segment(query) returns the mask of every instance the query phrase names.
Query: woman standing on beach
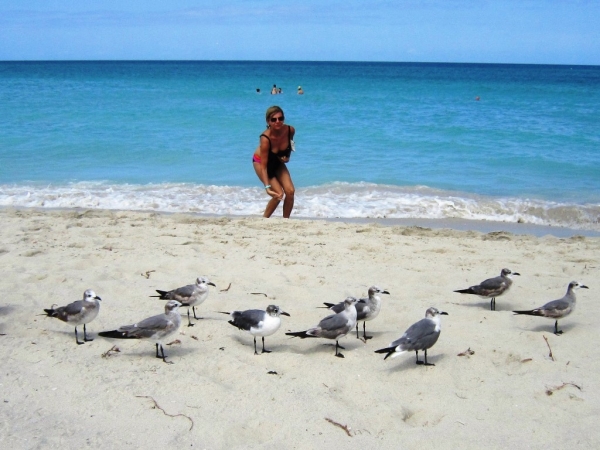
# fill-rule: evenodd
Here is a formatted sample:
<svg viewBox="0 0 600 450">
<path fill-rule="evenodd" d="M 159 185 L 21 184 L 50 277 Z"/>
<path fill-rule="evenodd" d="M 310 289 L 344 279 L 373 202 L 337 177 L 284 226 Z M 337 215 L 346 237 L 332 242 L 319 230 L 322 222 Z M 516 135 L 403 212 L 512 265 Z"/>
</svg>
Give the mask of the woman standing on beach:
<svg viewBox="0 0 600 450">
<path fill-rule="evenodd" d="M 259 138 L 259 145 L 252 158 L 253 166 L 258 177 L 264 185 L 267 194 L 271 196 L 263 215 L 266 219 L 271 216 L 281 201 L 284 200 L 283 209 L 283 218 L 289 218 L 293 209 L 295 189 L 289 172 L 285 164 L 289 162 L 294 143 L 293 138 L 296 130 L 291 126 L 284 124 L 284 112 L 279 106 L 271 106 L 266 112 L 267 130 Z"/>
</svg>

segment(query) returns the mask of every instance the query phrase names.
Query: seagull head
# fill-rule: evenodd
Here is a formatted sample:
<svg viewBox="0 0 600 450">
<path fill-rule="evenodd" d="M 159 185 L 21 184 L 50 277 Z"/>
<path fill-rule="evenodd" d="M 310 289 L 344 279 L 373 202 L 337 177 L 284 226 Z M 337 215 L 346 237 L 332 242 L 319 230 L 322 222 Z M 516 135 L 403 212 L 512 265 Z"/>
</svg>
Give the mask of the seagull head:
<svg viewBox="0 0 600 450">
<path fill-rule="evenodd" d="M 379 293 L 380 294 L 389 294 L 387 295 L 391 294 L 386 290 L 374 285 L 375 286 L 371 286 L 368 290 L 369 295 L 371 296 Z"/>
<path fill-rule="evenodd" d="M 501 276 L 510 278 L 513 276 L 520 276 L 520 273 L 514 272 L 507 268 L 503 268 L 501 272 Z"/>
<path fill-rule="evenodd" d="M 202 276 L 197 278 L 196 283 L 198 286 L 205 285 L 210 285 L 214 287 L 216 287 L 217 286 L 208 279 L 209 278 L 203 277 Z"/>
<path fill-rule="evenodd" d="M 568 290 L 574 290 L 582 288 L 589 289 L 587 286 L 580 283 L 576 281 L 571 281 L 568 286 Z"/>
<path fill-rule="evenodd" d="M 267 314 L 271 316 L 276 317 L 280 315 L 284 315 L 290 317 L 290 316 L 287 312 L 283 311 L 281 311 L 280 307 L 276 305 L 269 305 L 266 310 Z"/>
<path fill-rule="evenodd" d="M 96 294 L 92 289 L 88 289 L 84 292 L 83 296 L 83 300 L 85 301 L 89 301 L 100 300 L 102 299 L 98 296 Z"/>
<path fill-rule="evenodd" d="M 426 317 L 431 318 L 433 318 L 439 315 L 448 315 L 448 313 L 446 312 L 440 311 L 436 308 L 435 307 L 431 307 L 427 309 L 426 313 Z"/>
<path fill-rule="evenodd" d="M 165 308 L 165 313 L 168 313 L 173 311 L 177 311 L 178 309 L 181 305 L 181 303 L 175 300 L 170 300 L 166 303 Z"/>
</svg>

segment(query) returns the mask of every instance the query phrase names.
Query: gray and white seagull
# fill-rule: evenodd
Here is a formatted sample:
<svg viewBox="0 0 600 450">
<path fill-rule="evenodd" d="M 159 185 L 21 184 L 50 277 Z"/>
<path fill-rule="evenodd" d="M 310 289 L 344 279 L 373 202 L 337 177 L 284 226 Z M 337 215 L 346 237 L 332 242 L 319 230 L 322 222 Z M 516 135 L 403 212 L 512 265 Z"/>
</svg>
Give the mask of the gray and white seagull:
<svg viewBox="0 0 600 450">
<path fill-rule="evenodd" d="M 204 277 L 198 277 L 195 284 L 191 285 L 187 285 L 170 291 L 156 290 L 159 295 L 155 295 L 150 297 L 157 297 L 162 300 L 174 300 L 179 301 L 182 305 L 188 307 L 187 313 L 188 317 L 188 327 L 194 326 L 190 320 L 190 308 L 191 306 L 195 320 L 201 319 L 196 316 L 195 306 L 198 306 L 204 302 L 208 296 L 209 292 L 209 286 L 217 287 L 214 283 L 210 282 L 208 278 Z"/>
<path fill-rule="evenodd" d="M 347 297 L 344 301 L 345 309 L 338 313 L 330 315 L 321 320 L 316 326 L 305 331 L 295 332 L 289 332 L 284 334 L 294 337 L 307 338 L 322 338 L 331 339 L 336 341 L 335 356 L 344 358 L 343 354 L 338 352 L 338 348 L 345 349 L 339 345 L 338 340 L 343 337 L 356 326 L 357 314 L 355 305 L 358 300 L 354 297 Z"/>
<path fill-rule="evenodd" d="M 465 294 L 470 294 L 477 295 L 482 298 L 491 298 L 490 307 L 491 311 L 495 311 L 496 298 L 507 292 L 513 283 L 512 276 L 519 276 L 520 274 L 516 272 L 512 272 L 510 269 L 504 268 L 501 272 L 500 276 L 487 279 L 477 285 L 472 286 L 466 289 L 456 290 L 454 292 Z"/>
<path fill-rule="evenodd" d="M 410 326 L 400 338 L 390 343 L 388 347 L 377 350 L 374 353 L 386 353 L 384 360 L 391 356 L 394 358 L 407 351 L 416 351 L 416 364 L 420 365 L 431 366 L 436 365 L 427 362 L 427 350 L 433 346 L 438 340 L 441 330 L 441 324 L 440 315 L 449 315 L 445 312 L 441 312 L 434 307 L 430 307 L 426 312 L 425 318 Z M 424 351 L 424 361 L 419 361 L 418 354 L 419 350 Z"/>
<path fill-rule="evenodd" d="M 575 308 L 576 302 L 575 290 L 582 288 L 589 289 L 588 287 L 576 281 L 573 281 L 569 283 L 566 294 L 561 299 L 553 300 L 540 307 L 531 310 L 513 311 L 516 315 L 530 315 L 544 317 L 555 321 L 554 334 L 559 335 L 563 333 L 563 331 L 558 329 L 558 319 L 561 319 L 567 316 L 573 312 Z"/>
<path fill-rule="evenodd" d="M 129 325 L 122 326 L 116 330 L 100 332 L 99 336 L 116 339 L 145 339 L 154 342 L 156 346 L 156 358 L 160 358 L 166 363 L 173 364 L 167 361 L 164 353 L 163 342 L 176 335 L 181 325 L 182 318 L 177 309 L 182 305 L 177 300 L 169 300 L 165 306 L 165 313 L 147 318 L 139 322 Z M 159 346 L 161 351 L 162 356 L 159 356 Z"/>
<path fill-rule="evenodd" d="M 368 298 L 361 298 L 355 305 L 357 312 L 356 335 L 357 339 L 359 339 L 358 321 L 363 321 L 363 337 L 364 341 L 372 338 L 374 336 L 366 336 L 366 322 L 376 318 L 381 310 L 382 301 L 380 296 L 376 294 L 391 294 L 387 291 L 377 286 L 371 286 L 368 290 Z M 339 304 L 324 303 L 328 308 L 336 313 L 340 312 L 345 309 L 344 302 L 337 303 Z"/>
<path fill-rule="evenodd" d="M 71 303 L 65 306 L 59 307 L 54 307 L 58 305 L 54 305 L 49 309 L 44 309 L 46 316 L 55 318 L 75 326 L 75 331 L 76 343 L 80 345 L 94 340 L 87 337 L 86 324 L 94 320 L 97 316 L 99 312 L 101 298 L 97 296 L 93 290 L 89 289 L 83 293 L 83 299 Z M 84 334 L 84 342 L 79 341 L 78 337 L 77 326 L 83 324 Z"/>
<path fill-rule="evenodd" d="M 256 336 L 262 336 L 262 353 L 270 353 L 271 351 L 265 349 L 264 337 L 274 334 L 280 328 L 281 322 L 280 315 L 290 316 L 287 312 L 283 311 L 277 305 L 269 305 L 265 311 L 254 309 L 242 311 L 222 312 L 221 313 L 230 315 L 232 319 L 227 322 L 241 330 L 249 332 L 254 338 L 254 354 L 258 355 L 256 347 Z"/>
</svg>

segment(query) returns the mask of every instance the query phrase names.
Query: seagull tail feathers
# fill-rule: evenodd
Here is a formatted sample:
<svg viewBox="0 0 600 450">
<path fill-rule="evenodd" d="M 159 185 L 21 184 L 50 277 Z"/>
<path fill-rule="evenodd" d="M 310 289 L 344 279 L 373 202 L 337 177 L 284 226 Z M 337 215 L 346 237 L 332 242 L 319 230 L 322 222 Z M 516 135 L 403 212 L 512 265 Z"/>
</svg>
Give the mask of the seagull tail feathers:
<svg viewBox="0 0 600 450">
<path fill-rule="evenodd" d="M 475 292 L 471 289 L 473 288 L 466 288 L 468 289 L 463 289 L 452 291 L 454 292 L 464 294 L 475 294 Z"/>
<path fill-rule="evenodd" d="M 540 316 L 542 315 L 538 309 L 534 309 L 534 310 L 513 311 L 512 312 L 516 315 L 525 315 Z"/>
<path fill-rule="evenodd" d="M 112 331 L 107 331 L 99 332 L 98 335 L 102 337 L 108 338 L 119 339 L 134 339 L 138 338 L 136 336 L 132 336 L 125 332 L 117 330 L 110 330 Z"/>
<path fill-rule="evenodd" d="M 384 357 L 384 361 L 386 359 L 394 353 L 396 348 L 394 345 L 393 347 L 389 347 L 380 349 L 375 351 L 375 353 L 386 353 L 386 356 Z"/>
<path fill-rule="evenodd" d="M 168 291 L 158 290 L 155 291 L 160 295 L 153 295 L 149 297 L 151 297 L 160 298 L 158 299 L 164 300 L 168 300 L 167 293 L 168 295 Z"/>
<path fill-rule="evenodd" d="M 48 317 L 58 317 L 58 314 L 56 310 L 52 308 L 50 309 L 44 309 L 44 311 Z"/>
<path fill-rule="evenodd" d="M 289 332 L 285 333 L 286 335 L 294 337 L 298 337 L 302 339 L 307 338 L 316 337 L 318 336 L 314 336 L 307 333 L 307 329 L 306 331 L 294 332 Z"/>
</svg>

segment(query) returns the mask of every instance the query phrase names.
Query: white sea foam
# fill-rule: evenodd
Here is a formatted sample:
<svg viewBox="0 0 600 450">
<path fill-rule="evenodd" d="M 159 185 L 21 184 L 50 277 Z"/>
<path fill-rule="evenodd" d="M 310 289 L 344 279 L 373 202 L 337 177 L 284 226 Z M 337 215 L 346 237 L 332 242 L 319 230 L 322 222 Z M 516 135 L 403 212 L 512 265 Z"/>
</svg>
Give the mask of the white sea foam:
<svg viewBox="0 0 600 450">
<path fill-rule="evenodd" d="M 569 204 L 536 199 L 498 198 L 436 190 L 425 187 L 408 187 L 388 186 L 363 183 L 333 183 L 326 185 L 297 189 L 294 215 L 300 217 L 331 218 L 412 218 L 435 219 L 451 218 L 529 223 L 600 231 L 600 204 Z M 262 189 L 254 187 L 224 186 L 213 186 L 189 184 L 150 184 L 146 185 L 112 184 L 97 182 L 81 182 L 65 185 L 0 185 L 0 206 L 62 208 L 80 208 L 182 212 L 223 215 L 261 215 L 268 198 Z"/>
</svg>

